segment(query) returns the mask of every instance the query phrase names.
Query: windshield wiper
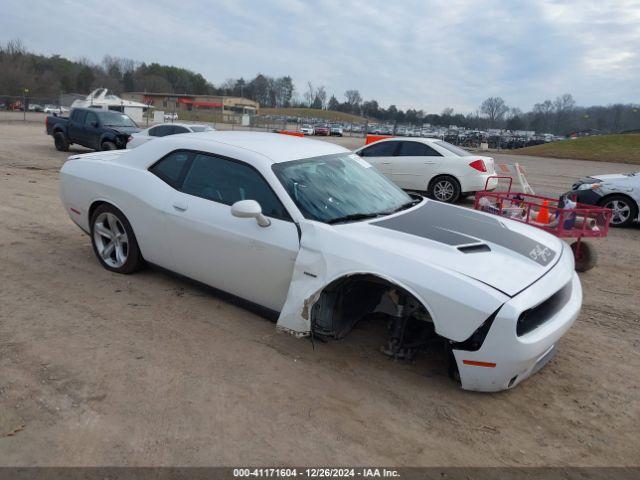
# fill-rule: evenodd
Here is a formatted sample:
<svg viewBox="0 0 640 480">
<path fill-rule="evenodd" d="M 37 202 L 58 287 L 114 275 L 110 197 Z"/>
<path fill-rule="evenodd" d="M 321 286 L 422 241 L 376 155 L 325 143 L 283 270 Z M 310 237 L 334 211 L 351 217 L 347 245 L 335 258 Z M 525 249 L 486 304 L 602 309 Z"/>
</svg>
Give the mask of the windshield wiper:
<svg viewBox="0 0 640 480">
<path fill-rule="evenodd" d="M 331 224 L 343 222 L 360 220 L 385 216 L 411 207 L 422 201 L 422 198 L 407 202 L 392 210 L 388 211 L 369 213 L 357 213 L 335 218 L 328 221 L 327 223 Z"/>
<path fill-rule="evenodd" d="M 389 215 L 411 207 L 421 202 L 422 201 L 421 197 L 420 199 L 417 199 L 407 202 L 392 210 L 384 212 L 381 214 L 388 215 Z"/>
<path fill-rule="evenodd" d="M 360 220 L 378 217 L 385 214 L 377 213 L 357 213 L 353 214 L 347 215 L 340 217 L 334 218 L 326 222 L 329 224 L 333 224 L 343 222 Z"/>
</svg>

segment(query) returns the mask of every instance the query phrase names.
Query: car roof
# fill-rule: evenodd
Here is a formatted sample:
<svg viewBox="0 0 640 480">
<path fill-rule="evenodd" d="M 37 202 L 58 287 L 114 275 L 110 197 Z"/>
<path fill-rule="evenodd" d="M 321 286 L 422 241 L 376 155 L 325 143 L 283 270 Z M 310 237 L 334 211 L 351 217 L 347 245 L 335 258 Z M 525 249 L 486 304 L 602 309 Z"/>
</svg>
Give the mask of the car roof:
<svg viewBox="0 0 640 480">
<path fill-rule="evenodd" d="M 345 153 L 351 153 L 347 149 L 333 143 L 284 134 L 259 132 L 221 131 L 209 131 L 203 132 L 173 135 L 158 139 L 164 142 L 175 142 L 176 146 L 213 153 L 218 153 L 215 145 L 222 145 L 244 150 L 248 153 L 257 154 L 252 156 L 254 162 L 259 161 L 270 164 L 334 154 Z"/>
<path fill-rule="evenodd" d="M 380 143 L 388 141 L 405 141 L 418 142 L 428 144 L 434 143 L 442 140 L 440 138 L 418 137 L 410 137 L 395 136 L 387 138 L 381 139 L 375 142 L 372 142 L 370 145 L 374 143 Z"/>
<path fill-rule="evenodd" d="M 356 151 L 359 151 L 363 149 L 372 145 L 390 141 L 397 141 L 418 142 L 426 144 L 432 144 L 443 140 L 439 138 L 421 137 L 411 137 L 397 136 L 393 136 L 388 138 L 384 138 L 370 143 L 358 148 Z"/>
<path fill-rule="evenodd" d="M 159 123 L 148 128 L 152 128 L 166 125 L 171 126 L 192 127 L 206 127 L 210 125 L 205 124 L 185 123 L 175 122 L 171 122 L 173 123 Z"/>
</svg>

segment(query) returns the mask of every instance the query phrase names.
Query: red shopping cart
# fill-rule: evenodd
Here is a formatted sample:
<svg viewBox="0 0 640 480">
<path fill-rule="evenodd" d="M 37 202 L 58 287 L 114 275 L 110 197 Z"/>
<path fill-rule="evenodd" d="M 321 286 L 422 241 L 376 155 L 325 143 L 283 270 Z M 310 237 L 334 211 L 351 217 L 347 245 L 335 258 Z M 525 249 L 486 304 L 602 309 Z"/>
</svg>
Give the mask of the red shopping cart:
<svg viewBox="0 0 640 480">
<path fill-rule="evenodd" d="M 610 209 L 578 203 L 566 198 L 556 199 L 542 196 L 511 191 L 512 178 L 507 176 L 493 176 L 487 179 L 484 190 L 476 193 L 474 204 L 475 209 L 538 227 L 561 238 L 572 238 L 577 239 L 571 245 L 575 260 L 575 267 L 577 271 L 582 272 L 589 270 L 597 263 L 597 253 L 590 243 L 583 241 L 583 238 L 607 236 L 612 213 Z M 509 185 L 507 191 L 486 190 L 491 179 L 509 179 Z"/>
</svg>

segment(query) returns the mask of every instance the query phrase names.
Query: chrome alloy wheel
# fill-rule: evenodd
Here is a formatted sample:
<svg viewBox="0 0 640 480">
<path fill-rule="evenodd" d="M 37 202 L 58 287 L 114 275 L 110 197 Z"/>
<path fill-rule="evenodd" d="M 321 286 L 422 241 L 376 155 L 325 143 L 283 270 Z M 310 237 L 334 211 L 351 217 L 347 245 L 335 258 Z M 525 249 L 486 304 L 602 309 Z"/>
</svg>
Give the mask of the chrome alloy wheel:
<svg viewBox="0 0 640 480">
<path fill-rule="evenodd" d="M 612 210 L 611 223 L 615 225 L 622 224 L 628 220 L 631 213 L 631 208 L 628 204 L 623 201 L 617 199 L 606 203 L 604 206 Z"/>
<path fill-rule="evenodd" d="M 433 194 L 436 199 L 443 202 L 449 202 L 454 195 L 455 191 L 455 186 L 448 180 L 444 179 L 438 181 L 433 188 Z"/>
<path fill-rule="evenodd" d="M 126 263 L 129 250 L 128 236 L 124 227 L 120 220 L 113 213 L 103 212 L 96 217 L 93 228 L 93 238 L 96 249 L 98 253 L 106 264 L 113 268 L 120 268 Z"/>
</svg>

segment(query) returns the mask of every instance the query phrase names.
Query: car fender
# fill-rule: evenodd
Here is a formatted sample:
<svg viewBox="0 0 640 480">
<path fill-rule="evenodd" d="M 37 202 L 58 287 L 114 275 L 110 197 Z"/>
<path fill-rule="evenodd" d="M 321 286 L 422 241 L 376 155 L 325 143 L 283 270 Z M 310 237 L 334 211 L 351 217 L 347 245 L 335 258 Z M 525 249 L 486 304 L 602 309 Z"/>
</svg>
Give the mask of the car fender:
<svg viewBox="0 0 640 480">
<path fill-rule="evenodd" d="M 116 146 L 119 146 L 118 138 L 119 139 L 121 135 L 117 132 L 113 131 L 107 131 L 102 134 L 99 141 L 99 145 L 102 145 L 103 142 L 108 141 L 112 142 L 116 144 Z"/>
<path fill-rule="evenodd" d="M 431 289 L 418 287 L 414 283 L 404 280 L 401 274 L 403 268 L 391 253 L 387 262 L 380 259 L 380 250 L 367 249 L 360 243 L 350 242 L 348 237 L 341 237 L 331 226 L 303 220 L 300 224 L 301 236 L 300 247 L 286 299 L 277 322 L 278 328 L 298 336 L 310 335 L 311 323 L 311 309 L 324 289 L 338 279 L 354 275 L 373 275 L 397 286 L 415 297 L 424 307 L 433 321 L 436 333 L 453 341 L 462 341 L 468 338 L 508 297 L 494 289 L 468 277 L 433 266 L 425 275 L 438 276 Z M 464 300 L 452 300 L 454 290 L 458 293 L 464 290 L 466 299 L 475 298 L 475 305 L 465 305 Z"/>
</svg>

